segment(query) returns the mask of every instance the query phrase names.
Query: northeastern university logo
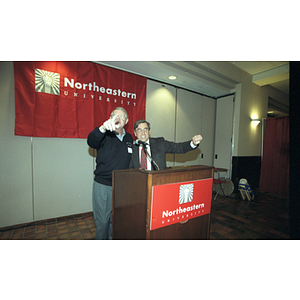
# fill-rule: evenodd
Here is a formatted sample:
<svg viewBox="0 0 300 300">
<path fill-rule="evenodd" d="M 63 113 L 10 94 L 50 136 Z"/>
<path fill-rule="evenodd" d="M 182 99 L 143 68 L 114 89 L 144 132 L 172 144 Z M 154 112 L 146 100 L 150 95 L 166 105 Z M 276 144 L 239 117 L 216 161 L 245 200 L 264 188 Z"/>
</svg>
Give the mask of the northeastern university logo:
<svg viewBox="0 0 300 300">
<path fill-rule="evenodd" d="M 194 184 L 185 184 L 180 186 L 179 203 L 180 204 L 191 202 L 193 201 L 193 194 Z"/>
<path fill-rule="evenodd" d="M 60 74 L 43 70 L 37 69 L 35 69 L 35 90 L 38 92 L 47 93 L 49 94 L 60 95 Z"/>
</svg>

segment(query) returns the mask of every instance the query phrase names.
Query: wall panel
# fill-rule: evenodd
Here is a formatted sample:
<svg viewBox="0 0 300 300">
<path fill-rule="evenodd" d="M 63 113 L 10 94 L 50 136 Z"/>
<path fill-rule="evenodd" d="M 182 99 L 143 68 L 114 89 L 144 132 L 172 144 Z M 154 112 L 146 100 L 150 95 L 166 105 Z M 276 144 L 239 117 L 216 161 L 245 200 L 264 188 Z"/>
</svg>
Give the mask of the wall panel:
<svg viewBox="0 0 300 300">
<path fill-rule="evenodd" d="M 189 140 L 191 140 L 193 136 L 197 134 L 201 134 L 202 128 L 202 108 L 203 104 L 202 102 L 201 95 L 184 90 L 178 88 L 177 99 L 176 128 L 176 142 L 183 142 Z M 201 146 L 195 150 L 184 154 L 175 154 L 175 166 L 190 165 L 200 165 Z"/>
<path fill-rule="evenodd" d="M 203 165 L 213 166 L 214 156 L 215 133 L 216 113 L 216 100 L 208 97 L 202 96 L 203 101 L 202 112 L 202 118 L 201 135 L 203 136 L 203 140 L 200 145 L 201 153 L 200 164 Z"/>
<path fill-rule="evenodd" d="M 216 125 L 215 143 L 214 162 L 214 166 L 218 168 L 224 168 L 228 170 L 226 176 L 222 174 L 223 177 L 230 178 L 231 174 L 231 166 L 232 148 L 233 126 L 234 101 L 234 95 L 230 95 L 225 97 L 217 99 Z"/>
<path fill-rule="evenodd" d="M 32 198 L 31 145 L 31 137 L 20 137 L 14 135 L 14 117 L 15 113 L 14 100 L 13 62 L 0 62 L 0 150 L 0 227 L 3 227 L 32 221 L 33 217 Z"/>
<path fill-rule="evenodd" d="M 189 140 L 196 134 L 200 134 L 204 137 L 198 149 L 184 154 L 175 154 L 176 166 L 187 165 L 212 165 L 213 159 L 213 155 L 215 123 L 215 100 L 186 90 L 179 89 L 177 95 L 176 133 L 176 141 L 181 142 Z"/>
<path fill-rule="evenodd" d="M 150 122 L 151 128 L 151 137 L 164 137 L 166 140 L 173 141 L 175 140 L 175 123 L 176 101 L 176 88 L 168 85 L 159 83 L 151 80 L 147 80 L 147 87 L 146 110 L 146 120 Z M 167 154 L 166 159 L 167 167 L 174 166 L 174 154 Z"/>
<path fill-rule="evenodd" d="M 74 214 L 92 211 L 92 194 L 93 172 L 93 158 L 89 153 L 89 148 L 85 139 L 34 138 L 33 157 L 34 193 L 35 220 L 39 220 Z"/>
</svg>

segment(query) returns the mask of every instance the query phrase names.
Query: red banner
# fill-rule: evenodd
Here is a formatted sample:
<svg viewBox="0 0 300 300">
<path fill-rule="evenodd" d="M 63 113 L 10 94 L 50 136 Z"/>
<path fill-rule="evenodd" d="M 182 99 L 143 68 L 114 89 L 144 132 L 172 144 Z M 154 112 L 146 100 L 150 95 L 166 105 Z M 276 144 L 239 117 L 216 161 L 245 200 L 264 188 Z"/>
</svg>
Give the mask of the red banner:
<svg viewBox="0 0 300 300">
<path fill-rule="evenodd" d="M 151 219 L 150 230 L 158 229 L 159 228 L 181 222 L 210 213 L 211 209 L 212 189 L 213 179 L 203 179 L 194 181 L 169 184 L 153 186 L 152 191 L 152 200 Z"/>
<path fill-rule="evenodd" d="M 14 62 L 15 94 L 15 134 L 24 136 L 41 137 L 86 138 L 89 132 L 109 118 L 110 114 L 115 107 L 124 107 L 129 115 L 129 122 L 124 129 L 133 135 L 133 125 L 136 120 L 145 118 L 146 88 L 146 78 L 137 75 L 89 62 Z"/>
</svg>

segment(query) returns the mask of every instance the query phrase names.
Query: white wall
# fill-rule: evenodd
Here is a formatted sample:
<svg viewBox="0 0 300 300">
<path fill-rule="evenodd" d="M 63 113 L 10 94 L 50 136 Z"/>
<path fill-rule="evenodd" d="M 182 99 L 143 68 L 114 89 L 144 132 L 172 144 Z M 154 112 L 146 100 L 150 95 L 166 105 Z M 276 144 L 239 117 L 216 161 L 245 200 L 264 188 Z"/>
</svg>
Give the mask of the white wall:
<svg viewBox="0 0 300 300">
<path fill-rule="evenodd" d="M 214 133 L 215 129 L 215 108 L 216 100 L 211 98 L 200 95 L 186 90 L 175 88 L 175 87 L 150 80 L 147 80 L 146 120 L 151 123 L 151 137 L 163 137 L 169 141 L 180 142 L 190 140 L 195 134 L 201 134 L 204 138 L 198 149 L 184 154 L 167 154 L 167 166 L 202 165 L 207 165 L 211 166 L 213 163 Z"/>
<path fill-rule="evenodd" d="M 11 225 L 16 223 L 27 222 L 31 221 L 33 216 L 32 204 L 32 200 L 31 151 L 31 139 L 24 137 L 14 137 L 14 92 L 13 65 L 9 62 L 5 63 L 1 62 L 0 65 L 0 149 L 0 227 Z"/>
<path fill-rule="evenodd" d="M 215 127 L 215 110 L 216 100 L 211 98 L 207 97 L 185 90 L 179 89 L 177 93 L 176 125 L 176 131 L 175 142 L 182 142 L 193 138 L 194 135 L 201 134 L 204 140 L 200 144 L 199 148 L 185 154 L 175 154 L 175 166 L 192 165 L 206 165 L 213 166 L 213 160 L 214 139 Z"/>
<path fill-rule="evenodd" d="M 85 139 L 33 138 L 33 170 L 34 204 L 35 219 L 38 220 L 67 215 L 91 211 L 92 209 L 92 190 L 94 163 L 94 159 L 89 153 L 89 148 Z"/>
<path fill-rule="evenodd" d="M 155 82 L 151 80 L 147 80 L 146 110 L 146 120 L 150 123 L 151 127 L 151 136 L 156 137 L 163 137 L 168 140 L 175 141 L 175 127 L 176 101 L 176 88 L 168 85 Z M 174 166 L 174 154 L 166 154 L 166 161 L 167 167 Z"/>
<path fill-rule="evenodd" d="M 174 141 L 175 135 L 175 125 L 176 101 L 176 88 L 168 85 L 159 83 L 151 80 L 147 80 L 146 108 L 146 120 L 150 123 L 151 127 L 151 135 L 154 137 L 159 137 L 163 136 L 165 139 Z"/>
<path fill-rule="evenodd" d="M 14 116 L 15 112 L 14 99 L 14 78 L 12 62 L 0 62 L 0 158 L 0 227 L 6 226 L 79 213 L 87 212 L 92 210 L 92 191 L 94 160 L 85 139 L 68 139 L 23 137 L 14 135 Z"/>
<path fill-rule="evenodd" d="M 234 95 L 228 95 L 217 100 L 216 118 L 215 127 L 214 160 L 213 167 L 227 169 L 226 177 L 223 173 L 222 177 L 230 178 L 231 173 L 232 151 L 232 146 L 233 124 L 234 102 Z"/>
<path fill-rule="evenodd" d="M 270 97 L 282 104 L 284 106 L 288 106 L 289 100 L 289 96 L 269 86 L 260 87 L 252 82 L 252 76 L 244 71 L 227 62 L 201 62 L 201 65 L 219 74 L 222 74 L 231 79 L 231 83 L 235 83 L 236 87 L 229 92 L 235 93 L 235 110 L 233 122 L 233 156 L 261 156 L 261 142 L 262 138 L 261 131 L 261 125 L 255 128 L 250 123 L 250 118 L 255 115 L 259 118 L 267 118 L 268 101 Z"/>
<path fill-rule="evenodd" d="M 261 119 L 267 117 L 268 96 L 267 90 L 258 86 L 252 82 L 252 77 L 244 71 L 241 76 L 241 83 L 237 85 L 234 91 L 236 93 L 235 98 L 235 102 L 233 126 L 233 156 L 261 156 L 261 143 L 262 135 L 261 124 L 255 128 L 251 122 L 251 118 Z"/>
</svg>

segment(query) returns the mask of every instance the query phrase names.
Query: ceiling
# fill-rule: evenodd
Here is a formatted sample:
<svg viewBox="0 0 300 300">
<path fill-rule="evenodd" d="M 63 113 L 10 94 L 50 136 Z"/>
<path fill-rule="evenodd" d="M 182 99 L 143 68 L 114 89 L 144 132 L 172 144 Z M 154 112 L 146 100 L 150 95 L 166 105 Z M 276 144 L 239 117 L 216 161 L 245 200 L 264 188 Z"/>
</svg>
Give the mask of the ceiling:
<svg viewBox="0 0 300 300">
<path fill-rule="evenodd" d="M 215 98 L 230 94 L 240 81 L 244 71 L 252 76 L 252 82 L 260 86 L 270 86 L 289 96 L 289 62 L 285 61 L 229 61 L 212 62 L 204 61 L 203 62 L 197 61 L 96 61 L 99 63 L 112 67 L 144 76 L 151 79 L 179 87 Z M 167 79 L 171 75 L 176 75 L 178 79 L 174 80 Z"/>
<path fill-rule="evenodd" d="M 259 62 L 251 61 L 253 62 L 230 62 L 244 71 L 252 75 L 252 81 L 260 86 L 269 85 L 274 88 L 280 91 L 289 96 L 289 62 L 283 62 L 285 61 L 277 62 L 271 61 L 265 62 L 261 61 Z M 275 108 L 269 100 L 268 117 L 275 117 L 284 116 L 288 115 L 288 107 L 285 109 L 279 110 Z"/>
<path fill-rule="evenodd" d="M 260 74 L 265 74 L 269 81 L 268 84 L 274 88 L 279 90 L 288 95 L 289 95 L 289 62 L 284 61 L 278 62 L 270 61 L 266 62 L 260 61 L 258 62 L 253 61 L 249 62 L 230 62 L 239 68 L 253 76 L 254 78 Z M 277 75 L 275 75 L 276 69 L 277 71 Z"/>
</svg>

